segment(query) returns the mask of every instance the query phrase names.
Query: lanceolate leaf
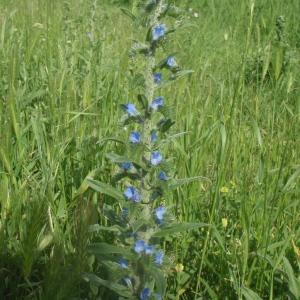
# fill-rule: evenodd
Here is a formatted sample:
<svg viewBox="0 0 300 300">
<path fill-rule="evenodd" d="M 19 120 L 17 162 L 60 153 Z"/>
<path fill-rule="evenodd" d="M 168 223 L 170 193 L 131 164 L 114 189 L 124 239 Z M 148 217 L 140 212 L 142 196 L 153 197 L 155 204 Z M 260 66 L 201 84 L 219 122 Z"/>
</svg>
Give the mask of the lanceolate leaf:
<svg viewBox="0 0 300 300">
<path fill-rule="evenodd" d="M 131 253 L 128 249 L 121 247 L 120 247 L 113 245 L 108 244 L 103 242 L 104 243 L 94 243 L 89 245 L 88 248 L 88 252 L 91 254 L 99 255 L 104 254 L 119 254 L 125 256 L 130 256 L 131 254 Z"/>
<path fill-rule="evenodd" d="M 197 180 L 209 180 L 209 178 L 201 176 L 198 176 L 194 177 L 188 178 L 173 180 L 173 181 L 169 186 L 169 188 L 174 189 L 175 189 L 182 185 L 190 183 Z"/>
<path fill-rule="evenodd" d="M 129 298 L 132 297 L 132 293 L 128 289 L 127 287 L 120 284 L 114 283 L 110 281 L 104 280 L 93 274 L 87 273 L 83 275 L 83 279 L 87 281 L 88 282 L 92 283 L 97 286 L 103 286 L 115 292 L 119 295 L 123 297 Z"/>
<path fill-rule="evenodd" d="M 119 201 L 124 200 L 124 197 L 122 192 L 108 184 L 88 178 L 89 179 L 86 179 L 89 186 L 91 188 L 96 191 L 109 196 Z"/>
<path fill-rule="evenodd" d="M 149 270 L 149 272 L 153 277 L 155 281 L 156 285 L 156 289 L 159 294 L 164 295 L 166 290 L 166 280 L 161 270 L 155 267 L 151 267 Z"/>
<path fill-rule="evenodd" d="M 179 224 L 176 224 L 163 228 L 159 231 L 153 234 L 153 237 L 163 237 L 181 232 L 189 230 L 196 229 L 200 227 L 208 227 L 209 225 L 205 223 L 183 223 Z"/>
</svg>

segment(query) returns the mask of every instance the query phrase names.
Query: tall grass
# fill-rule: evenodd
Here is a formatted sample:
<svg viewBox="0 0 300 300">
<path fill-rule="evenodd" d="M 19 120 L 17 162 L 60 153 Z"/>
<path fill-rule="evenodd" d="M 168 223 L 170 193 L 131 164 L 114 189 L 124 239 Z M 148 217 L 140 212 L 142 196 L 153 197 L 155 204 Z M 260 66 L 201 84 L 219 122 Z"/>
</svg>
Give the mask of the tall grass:
<svg viewBox="0 0 300 300">
<path fill-rule="evenodd" d="M 204 180 L 179 188 L 171 203 L 178 220 L 211 223 L 210 228 L 171 239 L 165 244 L 174 255 L 174 268 L 178 262 L 184 265 L 184 271 L 176 270 L 169 281 L 167 299 L 300 299 L 299 287 L 300 237 L 299 233 L 300 117 L 299 66 L 300 26 L 298 21 L 299 1 L 214 1 L 176 1 L 185 9 L 191 8 L 200 15 L 190 14 L 190 24 L 182 29 L 170 47 L 178 49 L 178 59 L 195 71 L 193 75 L 180 81 L 164 94 L 173 101 L 177 128 L 188 133 L 175 141 L 168 151 L 177 158 L 174 162 L 178 178 L 202 175 Z M 71 0 L 67 1 L 26 0 L 18 1 L 2 0 L 0 4 L 0 203 L 1 212 L 0 233 L 0 299 L 55 299 L 92 298 L 81 278 L 82 272 L 93 268 L 93 263 L 85 250 L 86 243 L 93 238 L 87 232 L 87 225 L 106 221 L 101 218 L 103 199 L 87 189 L 83 180 L 93 170 L 98 169 L 96 176 L 106 181 L 112 176 L 104 163 L 103 150 L 111 146 L 100 141 L 112 134 L 118 126 L 119 104 L 129 102 L 133 95 L 132 84 L 128 79 L 128 50 L 131 43 L 132 29 L 129 21 L 115 5 L 98 1 Z M 285 20 L 283 41 L 278 41 L 276 21 L 282 15 Z"/>
</svg>

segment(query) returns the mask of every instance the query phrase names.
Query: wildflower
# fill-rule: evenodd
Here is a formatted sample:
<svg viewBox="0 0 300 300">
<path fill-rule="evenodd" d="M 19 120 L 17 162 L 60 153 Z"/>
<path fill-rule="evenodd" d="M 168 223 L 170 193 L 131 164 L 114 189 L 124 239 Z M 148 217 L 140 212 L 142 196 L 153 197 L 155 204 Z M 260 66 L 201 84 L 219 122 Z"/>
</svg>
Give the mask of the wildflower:
<svg viewBox="0 0 300 300">
<path fill-rule="evenodd" d="M 154 73 L 153 78 L 155 84 L 160 84 L 162 81 L 162 74 L 160 73 Z"/>
<path fill-rule="evenodd" d="M 158 251 L 157 253 L 156 251 L 155 258 L 155 263 L 158 265 L 162 265 L 164 256 L 164 253 L 162 251 Z"/>
<path fill-rule="evenodd" d="M 225 229 L 228 225 L 228 219 L 226 218 L 222 218 L 222 225 Z"/>
<path fill-rule="evenodd" d="M 177 265 L 176 263 L 175 269 L 177 273 L 181 273 L 184 269 L 184 268 L 183 264 L 179 263 Z"/>
<path fill-rule="evenodd" d="M 141 140 L 141 136 L 139 132 L 131 132 L 130 136 L 129 137 L 130 142 L 134 144 L 136 144 L 140 142 Z"/>
<path fill-rule="evenodd" d="M 127 187 L 124 193 L 125 198 L 128 200 L 132 200 L 134 202 L 139 202 L 141 201 L 141 197 L 139 193 L 135 188 L 131 186 L 132 187 Z"/>
<path fill-rule="evenodd" d="M 166 63 L 169 68 L 173 68 L 177 66 L 177 64 L 174 56 L 169 56 Z"/>
<path fill-rule="evenodd" d="M 147 255 L 151 255 L 154 251 L 154 246 L 148 245 L 146 245 L 145 248 L 145 254 Z"/>
<path fill-rule="evenodd" d="M 159 151 L 155 151 L 151 153 L 151 156 L 150 161 L 153 166 L 159 165 L 162 161 L 163 158 L 160 152 Z"/>
<path fill-rule="evenodd" d="M 166 32 L 166 26 L 165 24 L 161 24 L 156 26 L 152 29 L 152 37 L 153 41 L 156 41 L 163 37 L 164 37 L 164 36 Z"/>
<path fill-rule="evenodd" d="M 224 186 L 220 188 L 220 192 L 224 194 L 225 194 L 229 192 L 229 188 L 225 186 Z"/>
<path fill-rule="evenodd" d="M 145 241 L 143 240 L 140 240 L 136 241 L 134 248 L 134 251 L 139 254 L 140 253 L 142 253 L 144 251 L 146 246 L 147 246 Z"/>
<path fill-rule="evenodd" d="M 132 116 L 136 116 L 138 115 L 138 111 L 136 109 L 135 105 L 131 103 L 126 104 L 122 105 L 123 109 L 126 111 L 129 116 L 134 117 Z"/>
<path fill-rule="evenodd" d="M 149 288 L 145 288 L 141 291 L 140 296 L 140 300 L 146 300 L 150 299 L 151 293 L 151 292 Z"/>
<path fill-rule="evenodd" d="M 159 206 L 159 207 L 155 209 L 155 214 L 156 218 L 159 222 L 163 221 L 164 216 L 166 212 L 166 208 L 163 206 Z"/>
<path fill-rule="evenodd" d="M 150 107 L 150 108 L 154 110 L 155 111 L 162 107 L 163 107 L 164 103 L 164 97 L 161 96 L 156 98 L 151 102 Z"/>
<path fill-rule="evenodd" d="M 160 173 L 158 175 L 158 179 L 162 181 L 167 181 L 168 180 L 168 176 L 167 175 L 164 171 L 160 171 Z"/>
<path fill-rule="evenodd" d="M 133 166 L 134 165 L 130 162 L 124 162 L 119 164 L 120 168 L 121 168 L 126 171 L 130 170 Z"/>
<path fill-rule="evenodd" d="M 158 138 L 156 131 L 152 131 L 151 134 L 151 142 L 153 143 L 157 142 Z"/>
<path fill-rule="evenodd" d="M 122 257 L 119 261 L 119 266 L 123 269 L 128 269 L 128 261 L 123 258 Z"/>
</svg>

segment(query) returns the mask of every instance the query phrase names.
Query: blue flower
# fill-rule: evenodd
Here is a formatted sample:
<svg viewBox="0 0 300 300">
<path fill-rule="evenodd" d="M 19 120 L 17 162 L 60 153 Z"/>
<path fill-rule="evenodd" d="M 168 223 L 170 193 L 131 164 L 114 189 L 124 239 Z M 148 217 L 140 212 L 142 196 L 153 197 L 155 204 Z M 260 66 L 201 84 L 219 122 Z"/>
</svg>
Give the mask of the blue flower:
<svg viewBox="0 0 300 300">
<path fill-rule="evenodd" d="M 161 171 L 158 175 L 158 179 L 163 181 L 167 181 L 168 179 L 168 178 L 167 174 L 163 171 Z"/>
<path fill-rule="evenodd" d="M 151 156 L 150 161 L 153 166 L 159 165 L 162 161 L 163 158 L 160 152 L 159 151 L 155 151 L 151 153 Z"/>
<path fill-rule="evenodd" d="M 130 200 L 134 202 L 139 202 L 141 201 L 141 197 L 139 193 L 135 188 L 131 186 L 132 187 L 127 187 L 124 193 L 125 198 L 128 200 Z"/>
<path fill-rule="evenodd" d="M 133 166 L 134 165 L 130 162 L 124 162 L 119 164 L 120 168 L 121 168 L 126 171 L 130 170 Z"/>
<path fill-rule="evenodd" d="M 158 251 L 157 253 L 156 251 L 155 258 L 155 263 L 159 265 L 162 265 L 164 256 L 164 253 L 162 251 Z"/>
<path fill-rule="evenodd" d="M 169 56 L 166 63 L 169 68 L 173 68 L 177 66 L 177 63 L 174 56 Z"/>
<path fill-rule="evenodd" d="M 147 255 L 151 255 L 154 251 L 154 246 L 148 245 L 146 245 L 144 251 L 145 249 L 145 254 Z"/>
<path fill-rule="evenodd" d="M 134 247 L 134 251 L 137 253 L 142 253 L 145 249 L 145 248 L 147 245 L 145 241 L 143 240 L 139 240 L 137 241 L 136 242 Z"/>
<path fill-rule="evenodd" d="M 154 111 L 162 107 L 163 107 L 164 103 L 164 97 L 161 96 L 156 98 L 151 102 L 150 107 L 150 109 L 151 107 Z"/>
<path fill-rule="evenodd" d="M 122 105 L 123 109 L 127 112 L 128 115 L 132 117 L 132 116 L 136 116 L 138 115 L 138 111 L 136 109 L 135 105 L 131 103 L 126 104 Z"/>
<path fill-rule="evenodd" d="M 151 295 L 151 292 L 149 288 L 145 288 L 141 291 L 140 296 L 140 300 L 149 300 Z"/>
<path fill-rule="evenodd" d="M 141 140 L 141 136 L 139 132 L 131 132 L 129 138 L 129 139 L 131 143 L 136 144 L 140 142 Z"/>
<path fill-rule="evenodd" d="M 151 142 L 153 143 L 157 142 L 158 138 L 157 133 L 154 131 L 152 131 L 151 134 Z"/>
<path fill-rule="evenodd" d="M 163 37 L 164 37 L 164 36 L 166 32 L 166 26 L 165 24 L 161 24 L 156 26 L 152 29 L 152 37 L 153 41 L 156 41 Z"/>
<path fill-rule="evenodd" d="M 119 266 L 123 269 L 128 269 L 128 261 L 123 258 L 122 257 L 119 261 Z"/>
<path fill-rule="evenodd" d="M 157 220 L 161 222 L 162 221 L 163 221 L 164 216 L 166 212 L 166 208 L 163 206 L 159 206 L 159 207 L 155 209 L 155 215 Z"/>
<path fill-rule="evenodd" d="M 155 84 L 160 84 L 162 81 L 162 74 L 160 73 L 154 73 L 153 75 L 153 79 Z"/>
</svg>

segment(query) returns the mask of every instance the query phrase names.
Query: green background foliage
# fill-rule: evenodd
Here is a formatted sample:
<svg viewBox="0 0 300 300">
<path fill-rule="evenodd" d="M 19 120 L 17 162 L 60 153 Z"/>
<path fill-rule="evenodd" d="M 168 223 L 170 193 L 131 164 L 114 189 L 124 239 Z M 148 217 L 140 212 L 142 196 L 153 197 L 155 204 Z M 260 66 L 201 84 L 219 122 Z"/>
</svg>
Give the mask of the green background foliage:
<svg viewBox="0 0 300 300">
<path fill-rule="evenodd" d="M 174 105 L 175 132 L 189 132 L 174 141 L 167 149 L 169 156 L 173 156 L 177 178 L 204 176 L 203 180 L 181 186 L 174 194 L 172 202 L 173 212 L 179 222 L 204 222 L 212 226 L 170 238 L 164 245 L 173 256 L 174 271 L 169 277 L 167 299 L 299 299 L 300 237 L 299 233 L 300 117 L 299 67 L 300 27 L 299 18 L 300 2 L 296 0 L 287 2 L 271 0 L 246 1 L 224 0 L 176 1 L 186 12 L 187 22 L 171 41 L 170 48 L 176 50 L 178 61 L 195 72 L 166 89 L 165 97 Z M 104 182 L 110 182 L 114 166 L 103 155 L 115 147 L 115 143 L 103 143 L 104 138 L 113 136 L 119 125 L 120 111 L 119 104 L 132 101 L 133 95 L 129 74 L 128 52 L 134 33 L 130 20 L 118 9 L 127 1 L 94 1 L 1 0 L 0 5 L 0 286 L 0 299 L 97 299 L 108 299 L 107 291 L 93 287 L 94 295 L 82 279 L 82 273 L 97 268 L 86 247 L 89 241 L 110 241 L 111 235 L 104 232 L 100 237 L 88 232 L 88 225 L 98 223 L 106 226 L 106 220 L 102 218 L 103 203 L 109 204 L 110 200 L 89 190 L 85 178 L 89 176 Z M 184 265 L 183 272 L 176 272 L 175 267 L 178 262 Z"/>
</svg>

